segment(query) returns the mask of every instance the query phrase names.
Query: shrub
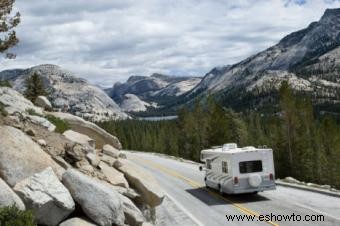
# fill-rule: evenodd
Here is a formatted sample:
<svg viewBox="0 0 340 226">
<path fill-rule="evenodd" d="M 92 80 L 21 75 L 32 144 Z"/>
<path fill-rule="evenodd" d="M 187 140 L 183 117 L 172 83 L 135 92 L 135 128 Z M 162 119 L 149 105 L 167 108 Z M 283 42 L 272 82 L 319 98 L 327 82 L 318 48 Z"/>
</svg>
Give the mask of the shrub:
<svg viewBox="0 0 340 226">
<path fill-rule="evenodd" d="M 24 211 L 19 210 L 17 207 L 13 206 L 12 207 L 8 207 L 0 208 L 0 226 L 37 226 L 34 219 L 32 211 L 28 210 Z"/>
<path fill-rule="evenodd" d="M 12 87 L 9 81 L 7 80 L 0 80 L 0 87 L 7 87 L 12 88 Z"/>
<path fill-rule="evenodd" d="M 51 115 L 48 115 L 44 117 L 47 119 L 56 126 L 55 132 L 62 133 L 67 130 L 71 128 L 69 123 L 61 119 Z"/>
<path fill-rule="evenodd" d="M 5 110 L 5 106 L 1 103 L 0 104 L 0 115 L 5 116 L 9 115 L 7 114 L 9 113 Z"/>
</svg>

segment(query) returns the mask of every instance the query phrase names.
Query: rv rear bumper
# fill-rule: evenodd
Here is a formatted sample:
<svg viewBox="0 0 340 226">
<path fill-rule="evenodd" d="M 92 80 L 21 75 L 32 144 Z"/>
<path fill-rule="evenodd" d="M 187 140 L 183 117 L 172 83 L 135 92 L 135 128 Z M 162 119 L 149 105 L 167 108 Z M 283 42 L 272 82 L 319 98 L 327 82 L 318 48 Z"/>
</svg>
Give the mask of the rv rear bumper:
<svg viewBox="0 0 340 226">
<path fill-rule="evenodd" d="M 254 188 L 240 188 L 242 187 L 238 188 L 239 187 L 235 186 L 234 189 L 233 193 L 236 194 L 248 193 L 259 192 L 270 190 L 274 190 L 276 189 L 276 185 L 275 184 L 272 184 L 268 185 L 264 185 Z"/>
</svg>

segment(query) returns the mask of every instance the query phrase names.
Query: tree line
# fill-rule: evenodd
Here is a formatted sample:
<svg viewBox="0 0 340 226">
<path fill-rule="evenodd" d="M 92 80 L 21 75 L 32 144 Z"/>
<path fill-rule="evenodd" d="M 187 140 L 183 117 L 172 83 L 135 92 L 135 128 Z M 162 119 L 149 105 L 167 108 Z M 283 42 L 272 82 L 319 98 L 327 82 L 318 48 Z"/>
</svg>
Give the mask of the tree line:
<svg viewBox="0 0 340 226">
<path fill-rule="evenodd" d="M 276 177 L 280 178 L 291 176 L 303 181 L 330 185 L 340 188 L 340 126 L 335 119 L 329 116 L 315 117 L 311 102 L 307 97 L 295 95 L 286 82 L 283 83 L 278 93 L 279 99 L 279 105 L 276 113 L 270 113 L 251 111 L 239 113 L 227 108 L 223 108 L 209 96 L 206 105 L 197 104 L 192 108 L 184 108 L 179 111 L 177 120 L 163 121 L 152 121 L 130 120 L 102 122 L 99 125 L 120 139 L 125 149 L 162 153 L 181 157 L 199 162 L 200 150 L 213 146 L 231 142 L 238 143 L 239 146 L 253 146 L 266 145 L 273 149 L 276 172 Z"/>
</svg>

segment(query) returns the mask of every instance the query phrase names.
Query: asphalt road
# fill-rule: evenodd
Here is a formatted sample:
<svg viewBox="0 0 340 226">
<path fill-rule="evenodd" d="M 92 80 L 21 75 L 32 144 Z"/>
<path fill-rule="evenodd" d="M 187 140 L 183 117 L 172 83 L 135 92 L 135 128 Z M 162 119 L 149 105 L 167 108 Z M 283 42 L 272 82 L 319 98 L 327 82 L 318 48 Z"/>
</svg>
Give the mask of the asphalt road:
<svg viewBox="0 0 340 226">
<path fill-rule="evenodd" d="M 188 162 L 183 162 L 173 159 L 153 154 L 134 152 L 127 152 L 127 158 L 148 170 L 158 181 L 160 185 L 181 207 L 198 225 L 216 226 L 219 225 L 336 225 L 340 225 L 340 198 L 333 197 L 313 192 L 278 186 L 275 191 L 267 191 L 259 193 L 256 195 L 219 195 L 216 191 L 204 188 L 204 172 L 198 171 L 198 165 Z M 254 217 L 254 220 L 228 220 L 226 215 L 230 216 L 234 215 L 248 217 Z M 261 215 L 269 215 L 276 215 L 278 218 L 268 222 L 262 221 Z M 309 217 L 316 218 L 316 215 L 323 215 L 324 221 L 305 221 Z M 294 213 L 295 220 L 299 220 L 300 215 L 301 221 L 285 220 L 281 218 L 285 216 L 292 216 Z"/>
</svg>

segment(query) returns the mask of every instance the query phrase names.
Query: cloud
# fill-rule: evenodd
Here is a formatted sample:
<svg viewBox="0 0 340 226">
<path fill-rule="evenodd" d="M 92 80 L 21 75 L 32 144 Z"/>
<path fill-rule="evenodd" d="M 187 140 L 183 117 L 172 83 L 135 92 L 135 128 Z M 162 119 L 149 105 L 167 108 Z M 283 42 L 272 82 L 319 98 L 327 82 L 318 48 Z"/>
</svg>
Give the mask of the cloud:
<svg viewBox="0 0 340 226">
<path fill-rule="evenodd" d="M 0 60 L 1 68 L 27 67 L 45 63 L 57 64 L 96 84 L 103 86 L 111 86 L 114 82 L 125 80 L 132 74 L 148 75 L 154 72 L 171 73 L 178 75 L 203 75 L 213 67 L 223 65 L 235 63 L 278 42 L 281 38 L 289 33 L 305 27 L 310 23 L 319 19 L 326 8 L 340 7 L 340 0 L 241 0 L 237 1 L 219 0 L 158 0 L 98 0 L 94 1 L 82 0 L 17 0 L 15 6 L 22 14 L 22 22 L 16 30 L 21 42 L 12 50 L 17 53 L 17 60 Z"/>
</svg>

